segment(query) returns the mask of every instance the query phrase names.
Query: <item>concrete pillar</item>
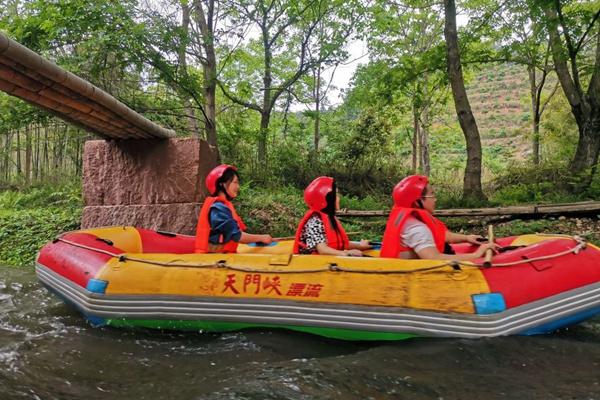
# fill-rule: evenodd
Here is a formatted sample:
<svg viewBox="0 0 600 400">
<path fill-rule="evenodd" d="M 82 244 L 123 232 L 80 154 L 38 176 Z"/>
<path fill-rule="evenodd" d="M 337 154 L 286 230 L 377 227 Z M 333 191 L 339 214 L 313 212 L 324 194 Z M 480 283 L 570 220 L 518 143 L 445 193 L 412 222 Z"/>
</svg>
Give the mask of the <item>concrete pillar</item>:
<svg viewBox="0 0 600 400">
<path fill-rule="evenodd" d="M 84 148 L 83 169 L 83 196 L 85 205 L 82 218 L 82 228 L 88 228 L 102 226 L 127 225 L 187 234 L 195 234 L 199 204 L 207 194 L 204 185 L 204 178 L 209 170 L 216 165 L 216 158 L 206 141 L 192 138 L 176 138 L 172 139 L 131 140 L 110 141 L 98 140 L 87 141 Z"/>
</svg>

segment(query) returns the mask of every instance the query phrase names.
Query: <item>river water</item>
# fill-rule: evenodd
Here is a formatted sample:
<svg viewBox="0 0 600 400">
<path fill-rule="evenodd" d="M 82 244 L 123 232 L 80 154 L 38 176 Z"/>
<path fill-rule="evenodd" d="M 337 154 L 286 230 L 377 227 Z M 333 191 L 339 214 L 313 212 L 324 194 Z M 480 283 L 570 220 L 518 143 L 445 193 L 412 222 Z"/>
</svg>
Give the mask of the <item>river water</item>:
<svg viewBox="0 0 600 400">
<path fill-rule="evenodd" d="M 509 337 L 479 340 L 447 339 L 416 339 L 400 342 L 357 343 L 332 340 L 310 335 L 278 330 L 248 331 L 223 334 L 177 333 L 92 327 L 39 284 L 31 267 L 17 268 L 0 266 L 0 399 L 329 399 L 600 399 L 600 319 L 550 335 L 533 337 Z"/>
</svg>

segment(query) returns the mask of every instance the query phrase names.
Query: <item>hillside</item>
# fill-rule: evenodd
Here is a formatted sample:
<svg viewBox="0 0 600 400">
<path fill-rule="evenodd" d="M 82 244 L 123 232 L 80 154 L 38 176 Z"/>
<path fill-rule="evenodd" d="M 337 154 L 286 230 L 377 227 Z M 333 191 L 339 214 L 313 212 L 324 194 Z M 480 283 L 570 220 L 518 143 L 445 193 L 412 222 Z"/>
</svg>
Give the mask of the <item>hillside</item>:
<svg viewBox="0 0 600 400">
<path fill-rule="evenodd" d="M 479 72 L 467 87 L 469 97 L 482 137 L 489 139 L 528 134 L 531 126 L 531 114 L 529 94 L 529 84 L 526 70 L 522 66 L 506 64 L 489 68 Z"/>
<path fill-rule="evenodd" d="M 489 65 L 485 68 L 466 75 L 467 93 L 482 139 L 483 161 L 483 180 L 488 181 L 498 175 L 505 173 L 513 161 L 524 162 L 530 159 L 532 151 L 531 127 L 532 123 L 528 75 L 525 67 L 514 64 L 503 64 L 499 65 Z M 461 185 L 466 157 L 464 137 L 457 120 L 453 102 L 449 100 L 444 111 L 432 126 L 432 132 L 430 136 L 431 160 L 437 180 L 457 185 Z M 551 76 L 545 87 L 545 93 L 549 93 L 557 80 Z"/>
<path fill-rule="evenodd" d="M 513 64 L 489 65 L 489 67 L 477 73 L 467 86 L 467 90 L 472 108 L 477 121 L 484 146 L 491 146 L 500 145 L 509 150 L 512 159 L 522 161 L 526 160 L 531 154 L 532 113 L 528 73 L 524 66 Z M 544 89 L 546 96 L 550 93 L 557 79 L 551 74 L 547 79 Z"/>
</svg>

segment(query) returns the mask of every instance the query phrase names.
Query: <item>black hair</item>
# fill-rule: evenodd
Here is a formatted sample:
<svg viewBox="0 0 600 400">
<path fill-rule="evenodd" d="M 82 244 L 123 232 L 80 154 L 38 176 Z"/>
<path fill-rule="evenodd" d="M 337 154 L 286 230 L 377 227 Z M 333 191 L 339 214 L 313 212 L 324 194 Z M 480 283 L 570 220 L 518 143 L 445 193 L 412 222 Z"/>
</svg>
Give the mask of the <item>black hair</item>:
<svg viewBox="0 0 600 400">
<path fill-rule="evenodd" d="M 216 196 L 221 192 L 225 194 L 227 200 L 231 201 L 234 198 L 231 198 L 225 189 L 225 184 L 232 181 L 234 177 L 238 177 L 239 180 L 239 175 L 236 170 L 232 169 L 233 168 L 228 168 L 221 176 L 221 177 L 217 179 L 216 184 L 216 189 L 213 195 Z"/>
<path fill-rule="evenodd" d="M 325 198 L 326 200 L 326 205 L 321 211 L 328 215 L 329 220 L 331 225 L 334 229 L 336 233 L 338 239 L 338 243 L 343 243 L 341 239 L 341 235 L 339 226 L 339 222 L 335 216 L 336 212 L 336 208 L 337 188 L 335 178 L 332 183 L 332 190 L 326 194 Z"/>
<path fill-rule="evenodd" d="M 331 215 L 335 216 L 335 206 L 337 194 L 337 189 L 335 180 L 332 181 L 332 186 L 331 191 L 326 194 L 325 198 L 326 202 L 326 206 L 320 211 L 322 211 L 331 216 Z"/>
<path fill-rule="evenodd" d="M 423 190 L 421 194 L 421 197 L 414 202 L 417 204 L 418 208 L 422 209 L 424 208 L 423 203 L 423 197 L 427 195 L 427 193 L 428 185 L 426 185 Z"/>
</svg>

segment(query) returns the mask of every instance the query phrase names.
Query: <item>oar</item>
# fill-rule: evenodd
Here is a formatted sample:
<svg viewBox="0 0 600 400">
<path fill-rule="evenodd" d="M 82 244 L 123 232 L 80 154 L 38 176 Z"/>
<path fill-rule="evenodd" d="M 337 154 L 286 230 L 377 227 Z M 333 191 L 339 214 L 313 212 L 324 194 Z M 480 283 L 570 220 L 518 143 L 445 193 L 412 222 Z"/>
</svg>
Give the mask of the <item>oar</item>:
<svg viewBox="0 0 600 400">
<path fill-rule="evenodd" d="M 278 242 L 280 241 L 291 240 L 295 239 L 295 236 L 286 236 L 284 237 L 276 237 L 272 238 L 272 240 Z"/>
<path fill-rule="evenodd" d="M 486 250 L 485 255 L 483 266 L 486 267 L 491 267 L 492 265 L 492 260 L 494 252 L 493 249 L 490 249 Z M 495 237 L 494 239 L 493 225 L 489 225 L 488 228 L 488 239 L 490 243 L 494 243 Z"/>
</svg>

